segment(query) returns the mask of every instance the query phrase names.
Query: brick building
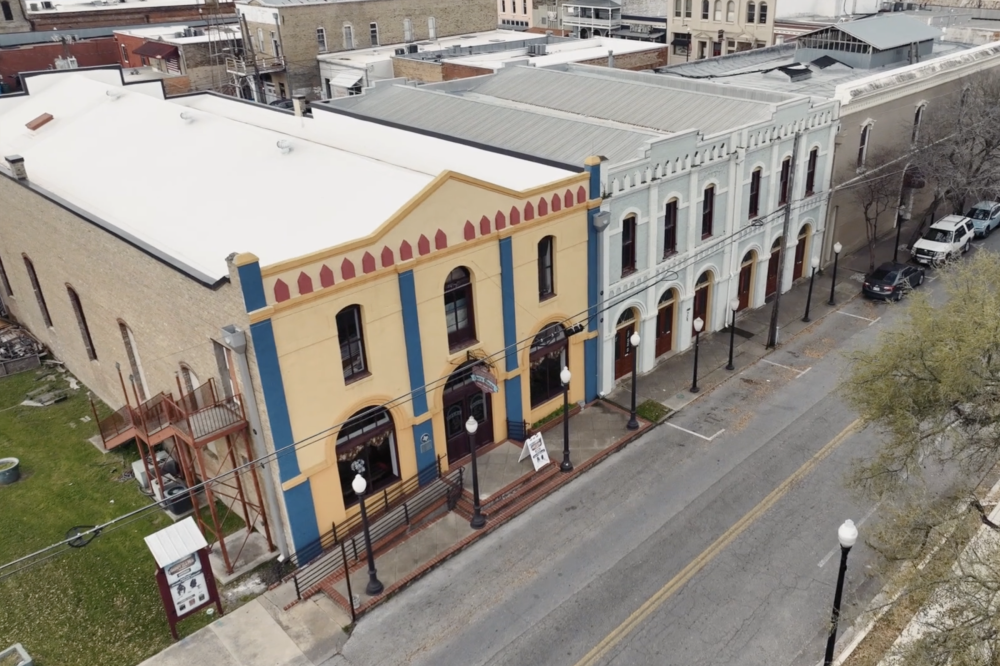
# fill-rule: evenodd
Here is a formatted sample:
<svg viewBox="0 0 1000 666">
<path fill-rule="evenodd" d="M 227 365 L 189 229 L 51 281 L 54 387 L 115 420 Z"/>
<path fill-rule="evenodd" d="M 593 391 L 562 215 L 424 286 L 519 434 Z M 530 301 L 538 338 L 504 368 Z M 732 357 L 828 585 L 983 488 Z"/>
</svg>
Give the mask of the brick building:
<svg viewBox="0 0 1000 666">
<path fill-rule="evenodd" d="M 202 90 L 214 90 L 232 95 L 238 95 L 233 85 L 233 77 L 226 70 L 225 58 L 242 56 L 242 36 L 237 24 L 199 28 L 179 25 L 116 31 L 115 36 L 120 64 L 125 68 L 149 69 L 162 75 L 171 94 L 176 94 Z"/>
<path fill-rule="evenodd" d="M 71 62 L 77 67 L 89 67 L 116 64 L 118 60 L 118 50 L 114 39 L 109 36 L 91 39 L 75 40 L 67 39 L 66 44 L 50 42 L 24 45 L 0 49 L 0 82 L 3 86 L 0 92 L 8 93 L 20 90 L 22 85 L 18 76 L 22 73 L 58 68 L 57 61 Z"/>
<path fill-rule="evenodd" d="M 359 0 L 344 2 L 273 0 L 251 0 L 236 7 L 243 21 L 246 58 L 233 61 L 229 68 L 231 73 L 257 80 L 253 87 L 256 96 L 268 102 L 301 94 L 313 100 L 324 95 L 317 55 L 392 44 L 409 43 L 494 29 L 497 21 L 494 0 Z"/>
<path fill-rule="evenodd" d="M 68 30 L 204 20 L 207 13 L 234 14 L 234 0 L 210 0 L 203 2 L 192 0 L 144 0 L 140 3 L 116 0 L 0 0 L 0 34 L 35 31 Z"/>
</svg>

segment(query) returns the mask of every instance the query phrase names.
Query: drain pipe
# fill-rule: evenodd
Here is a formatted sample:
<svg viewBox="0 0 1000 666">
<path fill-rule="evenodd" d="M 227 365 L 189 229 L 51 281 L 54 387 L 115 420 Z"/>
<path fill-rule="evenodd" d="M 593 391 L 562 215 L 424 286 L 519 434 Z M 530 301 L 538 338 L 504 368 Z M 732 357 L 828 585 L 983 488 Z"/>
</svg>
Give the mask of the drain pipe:
<svg viewBox="0 0 1000 666">
<path fill-rule="evenodd" d="M 234 325 L 229 325 L 222 328 L 223 344 L 234 352 L 241 382 L 245 390 L 243 398 L 250 423 L 253 444 L 256 457 L 263 461 L 267 452 L 261 434 L 262 430 L 257 403 L 246 357 L 247 342 L 245 333 Z M 261 462 L 260 466 L 263 471 L 265 492 L 269 515 L 272 521 L 273 530 L 282 562 L 290 557 L 284 527 L 269 462 Z"/>
</svg>

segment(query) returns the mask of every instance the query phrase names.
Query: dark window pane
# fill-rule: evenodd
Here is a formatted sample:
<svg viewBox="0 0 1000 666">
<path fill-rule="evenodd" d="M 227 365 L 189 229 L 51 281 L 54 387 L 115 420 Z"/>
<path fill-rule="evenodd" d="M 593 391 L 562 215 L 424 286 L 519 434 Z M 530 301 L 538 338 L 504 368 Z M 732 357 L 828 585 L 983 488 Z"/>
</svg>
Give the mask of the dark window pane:
<svg viewBox="0 0 1000 666">
<path fill-rule="evenodd" d="M 367 372 L 360 312 L 360 308 L 356 306 L 350 306 L 337 313 L 336 320 L 342 360 L 342 365 L 345 381 L 359 378 Z"/>
</svg>

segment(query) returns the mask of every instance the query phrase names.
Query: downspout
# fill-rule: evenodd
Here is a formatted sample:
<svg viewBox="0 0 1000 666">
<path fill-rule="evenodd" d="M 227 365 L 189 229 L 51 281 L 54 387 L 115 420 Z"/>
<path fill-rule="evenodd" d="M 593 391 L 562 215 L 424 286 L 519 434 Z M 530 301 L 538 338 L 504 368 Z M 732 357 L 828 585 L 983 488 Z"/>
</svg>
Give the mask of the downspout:
<svg viewBox="0 0 1000 666">
<path fill-rule="evenodd" d="M 246 357 L 246 334 L 234 325 L 229 325 L 222 328 L 223 342 L 234 354 L 244 392 L 242 396 L 251 427 L 251 437 L 256 458 L 261 461 L 259 466 L 263 471 L 264 485 L 269 517 L 281 556 L 281 562 L 289 559 L 289 552 L 281 513 L 276 494 L 270 461 L 265 461 L 266 449 L 261 434 L 262 428 L 256 399 Z"/>
</svg>

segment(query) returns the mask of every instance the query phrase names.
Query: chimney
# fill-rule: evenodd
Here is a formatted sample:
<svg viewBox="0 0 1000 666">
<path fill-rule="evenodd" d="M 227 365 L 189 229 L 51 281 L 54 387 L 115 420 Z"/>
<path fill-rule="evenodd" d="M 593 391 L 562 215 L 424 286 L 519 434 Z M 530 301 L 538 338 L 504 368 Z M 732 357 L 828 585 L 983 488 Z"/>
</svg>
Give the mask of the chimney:
<svg viewBox="0 0 1000 666">
<path fill-rule="evenodd" d="M 608 50 L 608 67 L 610 68 L 614 68 L 614 59 L 613 50 Z"/>
<path fill-rule="evenodd" d="M 293 102 L 294 112 L 297 117 L 302 117 L 304 113 L 305 109 L 305 95 L 293 95 Z"/>
<path fill-rule="evenodd" d="M 24 163 L 24 158 L 19 155 L 12 155 L 4 157 L 11 170 L 13 176 L 18 180 L 27 180 L 27 175 Z"/>
</svg>

